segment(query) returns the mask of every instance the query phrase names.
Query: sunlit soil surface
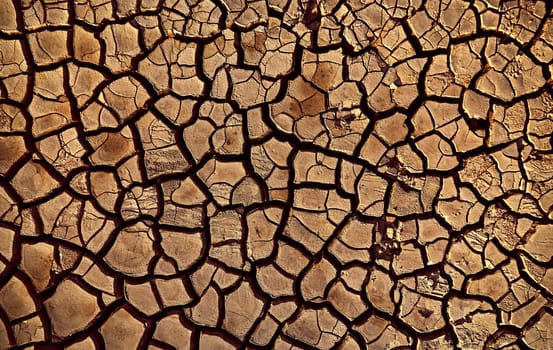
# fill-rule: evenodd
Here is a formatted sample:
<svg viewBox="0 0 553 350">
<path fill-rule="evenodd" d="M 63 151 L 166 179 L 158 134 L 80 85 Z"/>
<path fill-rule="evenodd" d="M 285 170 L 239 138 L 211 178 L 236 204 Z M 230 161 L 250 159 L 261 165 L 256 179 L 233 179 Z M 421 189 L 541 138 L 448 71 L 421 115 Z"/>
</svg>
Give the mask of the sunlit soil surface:
<svg viewBox="0 0 553 350">
<path fill-rule="evenodd" d="M 451 0 L 262 0 L 178 0 L 0 0 L 0 348 L 41 349 L 333 349 L 553 349 L 553 3 L 549 1 Z"/>
</svg>

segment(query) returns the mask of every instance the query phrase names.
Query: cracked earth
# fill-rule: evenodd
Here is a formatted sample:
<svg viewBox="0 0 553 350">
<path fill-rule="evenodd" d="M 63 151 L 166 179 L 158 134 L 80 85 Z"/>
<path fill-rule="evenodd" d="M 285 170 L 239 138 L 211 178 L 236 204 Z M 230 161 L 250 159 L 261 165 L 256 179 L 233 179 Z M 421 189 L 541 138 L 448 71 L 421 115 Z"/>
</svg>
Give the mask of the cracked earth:
<svg viewBox="0 0 553 350">
<path fill-rule="evenodd" d="M 518 0 L 278 0 L 256 1 L 232 0 L 0 0 L 0 348 L 29 349 L 262 349 L 553 349 L 553 5 L 550 1 Z"/>
</svg>

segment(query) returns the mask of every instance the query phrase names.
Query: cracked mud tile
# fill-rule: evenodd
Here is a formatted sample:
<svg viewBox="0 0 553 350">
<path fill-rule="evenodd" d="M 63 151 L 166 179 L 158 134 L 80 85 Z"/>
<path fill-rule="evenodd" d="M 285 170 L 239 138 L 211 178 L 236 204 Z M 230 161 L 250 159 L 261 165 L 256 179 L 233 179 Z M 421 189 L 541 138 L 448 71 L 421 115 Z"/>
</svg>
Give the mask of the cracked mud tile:
<svg viewBox="0 0 553 350">
<path fill-rule="evenodd" d="M 281 297 L 294 295 L 294 284 L 295 280 L 299 275 L 302 270 L 306 267 L 309 261 L 303 252 L 290 245 L 284 243 L 280 243 L 277 248 L 277 252 L 275 260 L 271 265 L 264 265 L 259 267 L 256 275 L 261 290 L 276 299 Z"/>
<path fill-rule="evenodd" d="M 350 204 L 348 200 L 340 196 L 335 191 L 318 191 L 308 188 L 296 190 L 294 194 L 294 202 L 288 222 L 284 230 L 284 234 L 301 244 L 313 253 L 319 252 L 322 247 L 332 234 L 338 224 L 343 220 L 350 208 Z"/>
<path fill-rule="evenodd" d="M 29 83 L 29 69 L 23 49 L 22 41 L 18 40 L 2 40 L 0 47 L 3 53 L 1 59 L 2 67 L 0 70 L 0 77 L 2 78 L 1 87 L 1 96 L 17 102 L 22 102 L 28 89 L 32 89 Z"/>
<path fill-rule="evenodd" d="M 104 128 L 114 128 L 125 122 L 138 112 L 137 111 L 143 107 L 148 99 L 148 93 L 142 84 L 137 80 L 132 77 L 124 76 L 120 78 L 112 81 L 102 89 L 94 101 L 85 104 L 84 109 L 80 112 L 82 122 L 86 131 L 93 131 Z"/>
<path fill-rule="evenodd" d="M 373 315 L 353 327 L 354 330 L 360 334 L 367 347 L 375 349 L 381 348 L 389 346 L 396 347 L 408 347 L 413 345 L 413 338 L 409 336 L 403 331 L 385 319 L 375 315 Z"/>
<path fill-rule="evenodd" d="M 55 336 L 62 338 L 70 336 L 75 332 L 84 329 L 94 318 L 100 311 L 100 309 L 95 296 L 85 291 L 77 284 L 70 280 L 65 280 L 58 285 L 52 297 L 46 300 L 45 304 L 52 326 L 52 330 Z"/>
<path fill-rule="evenodd" d="M 325 95 L 313 87 L 308 81 L 301 77 L 298 77 L 288 83 L 287 96 L 279 102 L 271 105 L 271 116 L 277 127 L 283 131 L 291 134 L 295 134 L 301 139 L 307 141 L 313 141 L 316 137 L 324 132 L 324 127 L 319 117 L 320 113 L 324 112 Z"/>
<path fill-rule="evenodd" d="M 296 38 L 292 33 L 280 27 L 280 22 L 273 20 L 268 23 L 268 28 L 261 27 L 257 27 L 253 30 L 242 33 L 240 41 L 244 56 L 244 63 L 248 65 L 259 66 L 263 76 L 274 78 L 288 75 L 292 70 L 294 66 L 294 55 L 296 48 Z"/>
<path fill-rule="evenodd" d="M 68 96 L 63 85 L 64 79 L 64 72 L 61 67 L 52 71 L 37 72 L 35 76 L 40 82 L 33 87 L 33 98 L 27 109 L 31 114 L 33 118 L 33 124 L 32 128 L 34 136 L 39 136 L 63 127 L 68 125 L 72 119 L 71 107 Z"/>
<path fill-rule="evenodd" d="M 449 1 L 431 1 L 425 4 L 423 8 L 420 8 L 407 20 L 413 32 L 424 51 L 433 51 L 442 48 L 447 48 L 452 39 L 469 36 L 477 32 L 474 9 L 468 4 L 462 1 L 454 0 Z"/>
<path fill-rule="evenodd" d="M 225 297 L 225 316 L 221 327 L 226 330 L 231 334 L 242 340 L 249 331 L 260 315 L 264 306 L 264 302 L 255 295 L 249 283 L 243 281 L 237 289 Z"/>
<path fill-rule="evenodd" d="M 498 327 L 495 320 L 494 308 L 489 302 L 462 296 L 452 296 L 447 302 L 447 314 L 451 321 L 454 334 L 460 346 L 471 349 L 478 349 L 484 347 L 487 339 L 497 331 Z"/>
<path fill-rule="evenodd" d="M 0 8 L 0 349 L 55 348 L 80 349 L 332 349 L 547 349 L 552 347 L 553 155 L 552 38 L 553 5 L 544 0 L 476 1 L 365 0 L 171 1 L 145 0 L 5 1 Z"/>
<path fill-rule="evenodd" d="M 287 324 L 284 329 L 284 334 L 304 344 L 323 349 L 331 349 L 345 333 L 347 329 L 343 323 L 335 318 L 325 307 L 320 309 L 301 309 L 295 319 Z"/>
<path fill-rule="evenodd" d="M 435 297 L 425 295 L 418 290 L 411 289 L 414 283 L 413 278 L 402 279 L 398 285 L 398 293 L 401 299 L 399 318 L 416 331 L 423 333 L 428 333 L 441 330 L 446 324 L 445 320 L 442 314 L 436 311 L 441 309 L 442 301 Z"/>
<path fill-rule="evenodd" d="M 56 30 L 44 30 L 28 33 L 28 43 L 34 62 L 38 66 L 45 66 L 61 62 L 63 60 L 68 58 L 69 56 L 67 45 L 68 39 L 68 31 L 60 29 Z"/>
<path fill-rule="evenodd" d="M 188 349 L 191 345 L 192 330 L 183 324 L 178 314 L 171 314 L 157 321 L 156 327 L 152 338 L 165 344 L 163 345 L 169 345 L 179 349 Z M 178 337 L 174 336 L 178 333 Z"/>
<path fill-rule="evenodd" d="M 22 3 L 23 15 L 25 21 L 26 29 L 31 29 L 43 26 L 68 24 L 68 2 L 58 2 L 39 1 L 32 3 Z"/>
<path fill-rule="evenodd" d="M 258 70 L 253 70 L 231 67 L 230 70 L 229 76 L 231 88 L 231 96 L 233 100 L 237 102 L 240 107 L 246 109 L 265 103 L 274 101 L 275 100 L 280 89 L 281 81 L 279 80 L 276 81 L 263 78 Z"/>
<path fill-rule="evenodd" d="M 160 92 L 171 91 L 181 96 L 199 96 L 203 89 L 203 82 L 198 78 L 195 65 L 195 54 L 198 47 L 195 43 L 184 43 L 173 38 L 168 38 L 158 46 L 143 60 L 138 64 L 138 71 L 145 76 L 156 89 Z"/>
<path fill-rule="evenodd" d="M 276 200 L 288 200 L 288 188 L 289 170 L 287 160 L 290 155 L 292 148 L 290 144 L 278 141 L 272 137 L 262 144 L 251 147 L 251 164 L 255 173 L 263 179 L 268 189 L 270 198 Z"/>
<path fill-rule="evenodd" d="M 144 324 L 135 318 L 125 309 L 121 308 L 111 315 L 100 328 L 99 331 L 103 339 L 105 346 L 115 349 L 136 348 L 140 343 L 145 328 Z"/>
<path fill-rule="evenodd" d="M 46 167 L 40 162 L 31 160 L 20 168 L 11 181 L 13 188 L 23 201 L 27 202 L 31 202 L 45 197 L 49 194 L 58 189 L 61 185 L 59 181 L 49 173 Z"/>
<path fill-rule="evenodd" d="M 246 221 L 248 236 L 246 243 L 249 259 L 253 261 L 262 259 L 270 256 L 274 249 L 274 238 L 282 217 L 282 209 L 275 207 L 268 207 L 261 210 L 253 211 L 247 214 Z"/>
<path fill-rule="evenodd" d="M 146 222 L 139 222 L 131 226 L 124 228 L 116 234 L 113 245 L 105 255 L 104 260 L 116 271 L 132 276 L 143 276 L 149 273 L 149 263 L 154 256 L 153 246 L 154 240 L 152 229 Z"/>
<path fill-rule="evenodd" d="M 513 98 L 526 95 L 539 90 L 545 83 L 540 66 L 533 63 L 530 57 L 523 53 L 518 51 L 517 47 L 513 44 L 504 44 L 497 40 L 489 40 L 484 51 L 491 69 L 480 76 L 476 83 L 476 88 L 483 93 L 506 102 L 511 101 Z"/>
<path fill-rule="evenodd" d="M 446 55 L 439 55 L 431 57 L 430 64 L 426 73 L 425 82 L 425 87 L 426 93 L 430 96 L 452 97 L 451 98 L 459 97 L 462 91 L 462 86 L 455 82 L 455 77 L 448 67 L 448 59 Z"/>
<path fill-rule="evenodd" d="M 100 38 L 105 46 L 105 66 L 113 72 L 117 72 L 132 69 L 131 61 L 141 52 L 138 41 L 139 30 L 130 23 L 125 23 L 123 24 L 110 24 L 104 28 L 100 35 Z"/>
</svg>

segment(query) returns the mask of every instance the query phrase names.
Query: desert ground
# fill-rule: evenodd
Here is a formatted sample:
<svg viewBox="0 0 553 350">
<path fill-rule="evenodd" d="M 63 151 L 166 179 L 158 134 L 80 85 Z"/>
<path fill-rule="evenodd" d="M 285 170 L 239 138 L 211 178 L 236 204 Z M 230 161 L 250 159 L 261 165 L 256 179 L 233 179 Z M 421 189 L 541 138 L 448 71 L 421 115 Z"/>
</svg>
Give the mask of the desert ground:
<svg viewBox="0 0 553 350">
<path fill-rule="evenodd" d="M 257 0 L 0 0 L 0 349 L 421 349 L 553 349 L 553 2 L 544 0 Z"/>
</svg>

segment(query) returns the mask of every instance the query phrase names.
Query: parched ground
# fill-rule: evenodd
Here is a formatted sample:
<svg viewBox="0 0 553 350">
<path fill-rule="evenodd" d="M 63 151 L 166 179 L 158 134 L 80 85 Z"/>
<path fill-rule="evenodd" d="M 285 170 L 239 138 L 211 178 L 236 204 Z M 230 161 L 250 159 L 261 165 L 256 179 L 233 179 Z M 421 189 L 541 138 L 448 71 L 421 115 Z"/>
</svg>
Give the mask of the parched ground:
<svg viewBox="0 0 553 350">
<path fill-rule="evenodd" d="M 278 0 L 256 1 L 234 0 L 0 0 L 0 348 L 39 349 L 330 349 L 553 349 L 553 2 L 545 0 Z"/>
</svg>

